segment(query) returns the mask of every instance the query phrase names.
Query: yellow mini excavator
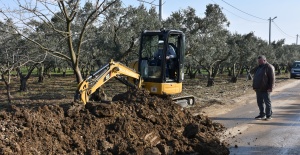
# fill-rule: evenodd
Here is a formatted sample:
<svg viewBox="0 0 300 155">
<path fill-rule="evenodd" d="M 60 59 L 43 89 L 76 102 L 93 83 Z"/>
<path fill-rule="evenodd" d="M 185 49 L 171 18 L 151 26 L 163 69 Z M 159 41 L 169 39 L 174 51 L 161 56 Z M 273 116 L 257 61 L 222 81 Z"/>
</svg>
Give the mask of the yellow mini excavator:
<svg viewBox="0 0 300 155">
<path fill-rule="evenodd" d="M 182 82 L 184 79 L 184 67 L 185 45 L 185 36 L 183 32 L 178 30 L 146 30 L 141 33 L 139 55 L 139 59 L 127 66 L 119 62 L 111 61 L 96 71 L 78 85 L 78 92 L 80 100 L 85 104 L 89 101 L 90 96 L 99 88 L 110 79 L 114 77 L 128 86 L 139 88 L 143 88 L 149 90 L 150 94 L 164 96 L 178 94 L 182 92 Z M 184 96 L 173 98 L 174 102 L 184 107 L 188 107 L 194 104 L 194 96 Z M 127 76 L 126 81 L 122 77 Z M 162 52 L 159 54 L 156 52 Z"/>
</svg>

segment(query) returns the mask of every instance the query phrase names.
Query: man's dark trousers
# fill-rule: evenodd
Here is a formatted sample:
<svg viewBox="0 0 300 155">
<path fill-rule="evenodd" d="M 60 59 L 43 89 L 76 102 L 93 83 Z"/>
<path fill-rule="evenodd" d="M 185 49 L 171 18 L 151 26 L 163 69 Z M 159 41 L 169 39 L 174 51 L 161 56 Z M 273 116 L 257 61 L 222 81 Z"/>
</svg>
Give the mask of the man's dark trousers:
<svg viewBox="0 0 300 155">
<path fill-rule="evenodd" d="M 261 116 L 265 116 L 270 117 L 272 114 L 272 110 L 270 96 L 270 92 L 264 91 L 256 91 L 257 101 L 258 106 L 259 108 L 260 114 Z M 265 103 L 265 107 L 264 105 Z"/>
</svg>

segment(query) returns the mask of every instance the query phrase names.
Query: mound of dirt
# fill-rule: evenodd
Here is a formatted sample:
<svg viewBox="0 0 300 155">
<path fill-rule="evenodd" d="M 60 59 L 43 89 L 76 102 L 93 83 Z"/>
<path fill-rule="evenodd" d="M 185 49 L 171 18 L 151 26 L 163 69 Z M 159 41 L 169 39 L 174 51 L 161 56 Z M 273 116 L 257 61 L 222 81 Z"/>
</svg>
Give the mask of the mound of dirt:
<svg viewBox="0 0 300 155">
<path fill-rule="evenodd" d="M 110 104 L 93 102 L 85 105 L 80 105 L 75 103 L 62 105 L 12 105 L 0 110 L 0 154 L 152 154 L 207 154 L 211 155 L 216 154 L 229 154 L 229 150 L 224 143 L 220 142 L 218 135 L 225 129 L 222 125 L 211 121 L 208 117 L 200 115 L 194 116 L 187 110 L 182 110 L 181 107 L 173 103 L 171 99 L 162 99 L 155 96 L 150 96 L 148 91 L 142 90 L 131 90 L 127 92 L 114 97 L 115 101 Z"/>
</svg>

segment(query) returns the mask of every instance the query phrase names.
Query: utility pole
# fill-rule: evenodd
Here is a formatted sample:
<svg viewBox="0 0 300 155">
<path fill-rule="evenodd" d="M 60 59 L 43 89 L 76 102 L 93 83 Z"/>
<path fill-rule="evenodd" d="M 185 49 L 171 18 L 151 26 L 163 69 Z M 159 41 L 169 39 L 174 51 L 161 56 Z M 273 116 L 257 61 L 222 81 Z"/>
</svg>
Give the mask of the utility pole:
<svg viewBox="0 0 300 155">
<path fill-rule="evenodd" d="M 269 19 L 269 46 L 271 43 L 271 21 L 272 21 L 276 18 L 278 17 L 276 15 L 275 17 L 271 19 L 271 16 Z"/>
<path fill-rule="evenodd" d="M 162 0 L 159 0 L 159 21 L 162 21 Z"/>
<path fill-rule="evenodd" d="M 296 38 L 296 46 L 298 43 L 298 37 L 299 35 L 297 33 Z"/>
</svg>

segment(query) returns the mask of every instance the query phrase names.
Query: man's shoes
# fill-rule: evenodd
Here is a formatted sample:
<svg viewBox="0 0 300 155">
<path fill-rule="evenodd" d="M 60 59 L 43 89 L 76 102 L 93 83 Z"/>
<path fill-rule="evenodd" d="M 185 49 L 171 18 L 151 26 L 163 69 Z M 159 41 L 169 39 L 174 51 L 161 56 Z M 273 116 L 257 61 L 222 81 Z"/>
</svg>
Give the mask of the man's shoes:
<svg viewBox="0 0 300 155">
<path fill-rule="evenodd" d="M 268 116 L 264 119 L 267 120 L 271 120 L 273 118 L 270 116 Z"/>
<path fill-rule="evenodd" d="M 255 119 L 260 120 L 266 119 L 266 116 L 264 115 L 257 115 L 259 116 L 255 117 Z"/>
</svg>

